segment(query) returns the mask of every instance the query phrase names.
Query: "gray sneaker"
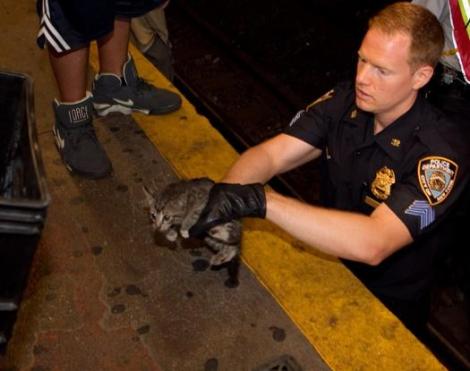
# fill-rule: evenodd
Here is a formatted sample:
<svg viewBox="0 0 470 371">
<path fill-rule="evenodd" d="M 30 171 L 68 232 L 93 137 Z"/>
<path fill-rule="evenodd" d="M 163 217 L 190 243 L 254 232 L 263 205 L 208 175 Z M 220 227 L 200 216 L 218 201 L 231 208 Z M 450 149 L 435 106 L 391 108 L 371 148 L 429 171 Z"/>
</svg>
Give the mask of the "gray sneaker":
<svg viewBox="0 0 470 371">
<path fill-rule="evenodd" d="M 98 142 L 92 122 L 92 95 L 87 92 L 87 96 L 82 100 L 76 103 L 61 103 L 56 100 L 53 103 L 53 109 L 55 113 L 56 122 L 53 128 L 53 132 L 59 152 L 68 170 L 79 175 L 90 178 L 100 178 L 109 175 L 112 169 L 111 163 L 100 143 Z"/>
<path fill-rule="evenodd" d="M 179 109 L 181 105 L 181 99 L 179 95 L 167 90 L 155 87 L 138 77 L 135 66 L 130 55 L 128 60 L 123 67 L 123 78 L 111 73 L 104 73 L 95 76 L 93 85 L 94 107 L 98 115 L 104 116 L 112 112 L 119 112 L 125 114 L 129 114 L 133 111 L 137 111 L 142 113 L 155 115 L 168 113 Z"/>
</svg>

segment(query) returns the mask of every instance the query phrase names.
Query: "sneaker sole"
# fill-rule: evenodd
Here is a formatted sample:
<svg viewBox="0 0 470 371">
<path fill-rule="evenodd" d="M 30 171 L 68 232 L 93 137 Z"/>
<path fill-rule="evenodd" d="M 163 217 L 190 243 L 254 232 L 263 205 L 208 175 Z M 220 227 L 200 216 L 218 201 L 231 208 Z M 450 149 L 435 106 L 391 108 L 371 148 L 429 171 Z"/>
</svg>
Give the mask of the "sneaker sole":
<svg viewBox="0 0 470 371">
<path fill-rule="evenodd" d="M 107 115 L 110 113 L 116 112 L 127 115 L 131 114 L 133 110 L 132 108 L 124 106 L 118 104 L 114 105 L 105 104 L 93 103 L 94 108 L 97 114 L 97 115 L 102 117 Z"/>
<path fill-rule="evenodd" d="M 166 107 L 161 109 L 155 110 L 151 110 L 140 108 L 123 106 L 118 104 L 114 105 L 94 103 L 93 105 L 96 112 L 98 116 L 103 117 L 111 113 L 116 112 L 127 115 L 131 114 L 133 112 L 139 112 L 148 115 L 160 115 L 169 113 L 177 111 L 181 106 L 181 104 L 174 106 Z"/>
<path fill-rule="evenodd" d="M 160 115 L 169 113 L 174 112 L 180 109 L 181 108 L 181 104 L 180 104 L 176 106 L 170 106 L 163 109 L 156 110 L 152 110 L 148 113 L 151 115 Z"/>
</svg>

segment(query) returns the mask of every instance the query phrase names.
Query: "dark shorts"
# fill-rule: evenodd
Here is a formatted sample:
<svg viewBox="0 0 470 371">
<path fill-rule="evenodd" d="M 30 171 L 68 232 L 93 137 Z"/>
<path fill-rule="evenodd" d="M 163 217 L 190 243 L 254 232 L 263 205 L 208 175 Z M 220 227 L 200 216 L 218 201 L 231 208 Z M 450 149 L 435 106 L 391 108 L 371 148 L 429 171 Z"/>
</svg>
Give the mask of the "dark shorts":
<svg viewBox="0 0 470 371">
<path fill-rule="evenodd" d="M 38 47 L 44 48 L 47 43 L 58 53 L 66 52 L 86 46 L 92 41 L 103 37 L 113 30 L 114 19 L 117 17 L 130 18 L 142 15 L 156 7 L 160 6 L 167 2 L 166 0 L 158 1 L 160 0 L 37 0 L 37 10 L 40 20 L 40 27 L 37 38 Z"/>
</svg>

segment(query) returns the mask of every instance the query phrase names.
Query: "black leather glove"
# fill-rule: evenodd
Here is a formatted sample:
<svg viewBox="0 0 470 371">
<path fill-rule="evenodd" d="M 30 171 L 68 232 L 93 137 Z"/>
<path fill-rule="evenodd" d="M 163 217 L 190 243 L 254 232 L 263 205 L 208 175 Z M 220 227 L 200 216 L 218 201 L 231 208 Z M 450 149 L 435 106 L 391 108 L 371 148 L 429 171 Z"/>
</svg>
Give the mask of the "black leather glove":
<svg viewBox="0 0 470 371">
<path fill-rule="evenodd" d="M 264 218 L 266 215 L 266 198 L 263 185 L 258 183 L 243 185 L 239 184 L 217 183 L 212 188 L 209 194 L 209 200 L 196 224 L 191 228 L 189 232 L 191 236 L 199 236 L 204 232 L 216 225 L 228 222 L 235 219 L 239 219 L 243 217 L 255 217 Z"/>
</svg>

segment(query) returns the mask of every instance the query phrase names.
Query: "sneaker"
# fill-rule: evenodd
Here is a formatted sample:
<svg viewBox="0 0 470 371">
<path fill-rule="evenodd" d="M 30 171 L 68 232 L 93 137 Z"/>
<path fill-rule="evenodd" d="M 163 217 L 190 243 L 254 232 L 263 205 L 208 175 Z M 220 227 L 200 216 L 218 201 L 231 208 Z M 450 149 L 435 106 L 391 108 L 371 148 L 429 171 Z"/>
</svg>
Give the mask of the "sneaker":
<svg viewBox="0 0 470 371">
<path fill-rule="evenodd" d="M 179 109 L 181 105 L 181 99 L 179 95 L 164 89 L 158 88 L 146 82 L 138 77 L 135 66 L 130 55 L 128 60 L 123 67 L 123 75 L 122 79 L 117 75 L 109 73 L 104 73 L 96 75 L 93 85 L 94 107 L 98 115 L 104 116 L 112 112 L 119 112 L 125 114 L 129 114 L 133 111 L 137 111 L 146 114 L 165 114 Z"/>
<path fill-rule="evenodd" d="M 55 113 L 56 122 L 53 128 L 53 132 L 59 152 L 68 170 L 73 173 L 76 173 L 82 176 L 95 179 L 109 175 L 112 169 L 112 165 L 100 143 L 98 142 L 92 122 L 92 95 L 88 92 L 85 98 L 78 102 L 70 103 L 61 103 L 56 99 L 53 104 L 53 109 Z"/>
</svg>

